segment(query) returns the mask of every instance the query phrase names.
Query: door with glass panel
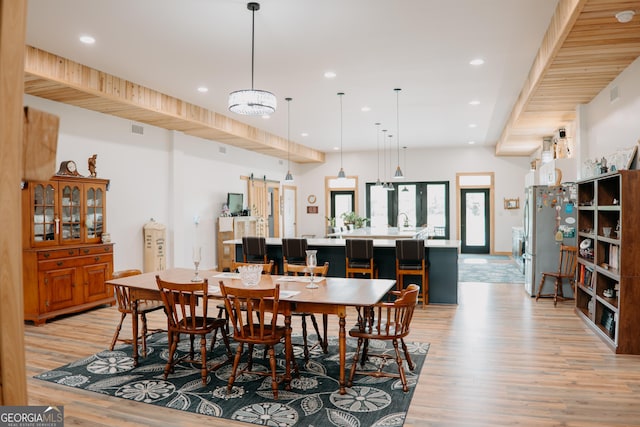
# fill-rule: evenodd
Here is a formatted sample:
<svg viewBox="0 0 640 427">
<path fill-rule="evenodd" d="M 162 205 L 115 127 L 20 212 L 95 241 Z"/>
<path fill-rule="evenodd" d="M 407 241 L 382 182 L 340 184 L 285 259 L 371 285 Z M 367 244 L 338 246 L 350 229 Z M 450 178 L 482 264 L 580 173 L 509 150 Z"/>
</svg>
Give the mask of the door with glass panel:
<svg viewBox="0 0 640 427">
<path fill-rule="evenodd" d="M 460 199 L 461 201 L 461 253 L 490 253 L 490 220 L 489 189 L 461 189 Z"/>
<path fill-rule="evenodd" d="M 338 227 L 344 226 L 344 220 L 342 216 L 342 213 L 355 212 L 355 196 L 354 191 L 331 191 L 330 195 L 331 199 L 331 217 L 335 218 L 336 222 L 335 224 L 337 228 Z"/>
</svg>

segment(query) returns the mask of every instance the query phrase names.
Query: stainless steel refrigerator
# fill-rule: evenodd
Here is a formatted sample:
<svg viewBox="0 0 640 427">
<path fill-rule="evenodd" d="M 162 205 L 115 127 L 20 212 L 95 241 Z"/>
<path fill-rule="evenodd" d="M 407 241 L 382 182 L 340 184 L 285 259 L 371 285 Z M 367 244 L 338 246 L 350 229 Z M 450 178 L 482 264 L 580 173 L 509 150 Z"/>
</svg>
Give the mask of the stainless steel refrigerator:
<svg viewBox="0 0 640 427">
<path fill-rule="evenodd" d="M 566 183 L 559 186 L 527 186 L 524 207 L 524 236 L 525 248 L 524 253 L 525 275 L 525 289 L 529 295 L 535 296 L 537 292 L 543 272 L 551 272 L 558 271 L 559 263 L 559 252 L 560 244 L 575 246 L 577 239 L 577 225 L 576 221 L 577 201 L 577 186 L 573 183 Z M 553 280 L 547 279 L 542 289 L 542 294 L 549 294 L 554 292 L 554 285 Z M 564 295 L 568 297 L 573 296 L 573 291 L 566 280 L 563 289 Z"/>
</svg>

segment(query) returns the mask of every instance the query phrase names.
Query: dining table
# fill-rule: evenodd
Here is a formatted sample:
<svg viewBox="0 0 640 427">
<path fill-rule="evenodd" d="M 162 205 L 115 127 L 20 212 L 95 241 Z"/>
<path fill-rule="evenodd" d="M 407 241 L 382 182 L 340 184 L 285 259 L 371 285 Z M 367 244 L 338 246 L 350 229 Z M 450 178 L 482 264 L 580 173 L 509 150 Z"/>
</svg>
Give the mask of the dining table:
<svg viewBox="0 0 640 427">
<path fill-rule="evenodd" d="M 291 334 L 291 313 L 295 311 L 337 316 L 339 327 L 339 357 L 340 367 L 339 380 L 340 394 L 345 394 L 346 336 L 346 324 L 348 307 L 365 307 L 374 305 L 382 299 L 390 290 L 395 289 L 395 280 L 385 279 L 352 278 L 334 277 L 314 277 L 314 284 L 318 286 L 314 288 L 309 287 L 310 278 L 306 276 L 284 276 L 263 274 L 258 284 L 253 287 L 260 288 L 272 288 L 279 283 L 280 291 L 279 312 L 284 315 L 286 331 L 285 346 L 287 356 L 292 355 Z M 132 322 L 137 320 L 137 301 L 147 299 L 160 299 L 155 277 L 159 275 L 162 280 L 180 283 L 190 283 L 194 276 L 194 270 L 186 268 L 172 268 L 164 270 L 144 273 L 139 275 L 107 280 L 106 285 L 117 285 L 129 287 L 133 304 Z M 214 271 L 199 271 L 200 278 L 207 278 L 209 285 L 208 298 L 222 299 L 219 284 L 221 280 L 226 286 L 241 287 L 245 286 L 241 281 L 238 273 Z M 285 381 L 291 381 L 290 363 L 286 363 Z M 136 360 L 138 354 L 137 341 L 134 338 L 132 352 Z"/>
</svg>

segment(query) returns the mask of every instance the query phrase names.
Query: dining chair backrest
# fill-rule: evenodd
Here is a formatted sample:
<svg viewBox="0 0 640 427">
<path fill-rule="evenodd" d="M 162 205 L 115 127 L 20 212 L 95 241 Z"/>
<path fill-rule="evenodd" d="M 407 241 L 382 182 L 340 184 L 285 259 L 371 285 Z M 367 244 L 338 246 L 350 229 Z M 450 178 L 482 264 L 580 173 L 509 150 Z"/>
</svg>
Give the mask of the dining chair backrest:
<svg viewBox="0 0 640 427">
<path fill-rule="evenodd" d="M 297 276 L 308 276 L 310 273 L 309 268 L 304 265 L 300 265 L 286 263 L 283 265 L 284 275 Z M 319 277 L 324 277 L 328 274 L 329 264 L 327 261 L 323 265 L 317 266 L 313 268 L 314 276 Z"/>
<path fill-rule="evenodd" d="M 273 273 L 274 265 L 274 261 L 272 260 L 267 263 L 262 263 L 238 262 L 233 262 L 232 265 L 232 271 L 237 271 L 238 267 L 245 266 L 257 265 L 261 265 L 263 270 L 263 274 L 271 274 Z"/>
<path fill-rule="evenodd" d="M 398 239 L 396 242 L 396 257 L 401 265 L 409 263 L 410 264 L 422 263 L 420 262 L 425 259 L 425 243 L 424 239 Z"/>
<path fill-rule="evenodd" d="M 233 327 L 234 331 L 233 336 L 235 340 L 258 344 L 263 343 L 273 338 L 273 333 L 277 328 L 277 318 L 280 290 L 280 286 L 277 282 L 274 288 L 261 288 L 229 287 L 225 286 L 223 281 L 220 281 L 220 288 L 229 317 L 229 321 Z M 272 312 L 271 316 L 265 315 Z"/>
<path fill-rule="evenodd" d="M 242 238 L 242 242 L 243 262 L 252 262 L 267 263 L 267 251 L 266 240 L 264 237 L 246 236 Z"/>
<path fill-rule="evenodd" d="M 345 247 L 346 257 L 351 261 L 366 261 L 367 262 L 373 258 L 373 239 L 361 239 L 346 239 L 345 243 Z"/>
<path fill-rule="evenodd" d="M 296 264 L 306 264 L 306 251 L 308 248 L 307 239 L 295 238 L 283 238 L 282 243 L 283 263 Z"/>
<path fill-rule="evenodd" d="M 206 302 L 208 295 L 208 281 L 205 277 L 202 282 L 190 283 L 174 283 L 163 280 L 156 274 L 156 282 L 165 306 L 165 310 L 168 318 L 168 326 L 171 331 L 189 333 L 195 333 L 205 326 L 203 320 L 207 318 L 208 306 Z M 204 303 L 198 301 L 203 298 Z"/>
</svg>

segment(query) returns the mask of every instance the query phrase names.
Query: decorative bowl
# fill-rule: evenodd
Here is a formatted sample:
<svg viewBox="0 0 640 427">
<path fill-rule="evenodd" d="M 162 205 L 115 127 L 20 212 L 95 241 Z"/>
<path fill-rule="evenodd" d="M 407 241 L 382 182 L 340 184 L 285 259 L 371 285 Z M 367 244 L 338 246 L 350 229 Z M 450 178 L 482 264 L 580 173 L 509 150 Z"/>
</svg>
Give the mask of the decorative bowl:
<svg viewBox="0 0 640 427">
<path fill-rule="evenodd" d="M 248 286 L 253 286 L 257 285 L 260 281 L 263 268 L 262 269 L 262 265 L 255 264 L 257 265 L 252 265 L 242 266 L 238 267 L 238 271 L 243 285 Z"/>
</svg>

